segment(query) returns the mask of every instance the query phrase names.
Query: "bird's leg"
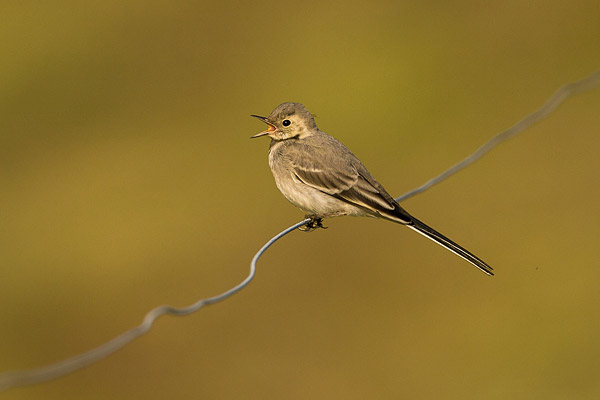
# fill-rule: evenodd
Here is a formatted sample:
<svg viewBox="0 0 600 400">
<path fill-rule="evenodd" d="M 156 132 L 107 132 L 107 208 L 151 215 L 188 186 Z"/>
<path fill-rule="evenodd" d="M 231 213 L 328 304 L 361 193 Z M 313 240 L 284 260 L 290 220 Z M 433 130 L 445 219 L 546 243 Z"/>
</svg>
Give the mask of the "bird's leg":
<svg viewBox="0 0 600 400">
<path fill-rule="evenodd" d="M 310 218 L 310 221 L 308 222 L 304 225 L 298 228 L 300 230 L 306 232 L 311 232 L 319 228 L 328 229 L 322 224 L 323 222 L 323 217 L 322 217 L 315 215 L 306 215 L 305 218 Z"/>
</svg>

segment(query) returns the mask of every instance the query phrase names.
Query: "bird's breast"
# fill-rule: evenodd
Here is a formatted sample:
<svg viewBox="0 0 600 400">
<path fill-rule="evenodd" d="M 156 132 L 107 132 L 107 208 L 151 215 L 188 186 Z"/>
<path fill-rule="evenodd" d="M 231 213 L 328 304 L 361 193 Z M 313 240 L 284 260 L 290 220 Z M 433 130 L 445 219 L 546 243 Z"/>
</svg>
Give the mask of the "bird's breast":
<svg viewBox="0 0 600 400">
<path fill-rule="evenodd" d="M 349 203 L 330 195 L 302 182 L 294 172 L 294 165 L 290 158 L 285 155 L 285 147 L 277 143 L 269 150 L 269 165 L 274 176 L 277 187 L 287 200 L 297 207 L 310 214 L 323 215 L 368 215 L 364 210 Z"/>
</svg>

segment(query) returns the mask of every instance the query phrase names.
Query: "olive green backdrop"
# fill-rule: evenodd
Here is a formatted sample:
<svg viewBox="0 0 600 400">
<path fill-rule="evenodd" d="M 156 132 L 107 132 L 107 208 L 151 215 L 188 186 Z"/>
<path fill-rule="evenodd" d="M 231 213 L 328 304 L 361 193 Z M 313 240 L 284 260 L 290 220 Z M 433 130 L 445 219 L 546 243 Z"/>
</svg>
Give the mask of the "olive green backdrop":
<svg viewBox="0 0 600 400">
<path fill-rule="evenodd" d="M 147 310 L 163 303 L 183 306 L 225 290 L 242 280 L 255 251 L 271 236 L 304 217 L 278 193 L 267 165 L 268 140 L 248 140 L 265 126 L 248 114 L 267 114 L 282 101 L 299 101 L 315 114 L 320 128 L 344 141 L 393 195 L 399 195 L 431 178 L 543 103 L 559 86 L 581 78 L 600 67 L 600 9 L 597 1 L 408 2 L 162 1 L 105 1 L 1 2 L 0 13 L 0 371 L 38 367 L 90 349 L 137 325 Z M 184 318 L 162 317 L 150 333 L 101 362 L 56 381 L 4 393 L 9 399 L 366 399 L 596 399 L 600 396 L 599 249 L 600 93 L 600 88 L 571 99 L 557 112 L 458 175 L 403 204 L 411 212 L 482 257 L 498 272 L 490 279 L 464 261 L 408 229 L 382 221 L 348 218 L 328 221 L 326 231 L 291 233 L 264 255 L 253 284 L 231 299 Z"/>
</svg>

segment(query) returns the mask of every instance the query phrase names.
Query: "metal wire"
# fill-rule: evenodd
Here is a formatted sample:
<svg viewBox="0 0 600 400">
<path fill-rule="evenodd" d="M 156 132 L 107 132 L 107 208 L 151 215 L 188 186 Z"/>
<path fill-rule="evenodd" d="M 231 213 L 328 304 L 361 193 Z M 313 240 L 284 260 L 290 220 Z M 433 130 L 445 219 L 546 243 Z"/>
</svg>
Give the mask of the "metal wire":
<svg viewBox="0 0 600 400">
<path fill-rule="evenodd" d="M 216 296 L 202 299 L 187 307 L 177 308 L 166 305 L 157 307 L 148 312 L 140 325 L 129 330 L 109 341 L 91 350 L 47 366 L 21 371 L 13 371 L 0 374 L 0 392 L 15 387 L 40 383 L 60 377 L 82 368 L 108 356 L 149 331 L 157 318 L 167 314 L 181 316 L 193 313 L 205 306 L 219 302 L 228 298 L 248 285 L 254 277 L 256 272 L 256 263 L 266 250 L 278 240 L 298 228 L 308 223 L 311 219 L 305 219 L 285 229 L 272 238 L 256 253 L 251 262 L 249 275 L 240 283 L 232 288 Z M 430 180 L 423 185 L 397 198 L 398 202 L 420 193 L 456 173 L 480 158 L 498 145 L 548 116 L 566 99 L 575 94 L 591 89 L 600 83 L 600 69 L 585 78 L 562 87 L 550 97 L 544 105 L 508 129 L 496 135 L 473 153 L 438 176 Z"/>
</svg>

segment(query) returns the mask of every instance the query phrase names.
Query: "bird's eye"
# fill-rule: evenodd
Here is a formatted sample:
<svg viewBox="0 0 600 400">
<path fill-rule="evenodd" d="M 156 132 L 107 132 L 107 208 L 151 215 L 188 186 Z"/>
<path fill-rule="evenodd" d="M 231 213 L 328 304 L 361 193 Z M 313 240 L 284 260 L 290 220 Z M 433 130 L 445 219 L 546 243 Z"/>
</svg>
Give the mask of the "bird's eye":
<svg viewBox="0 0 600 400">
<path fill-rule="evenodd" d="M 287 119 L 285 120 L 283 120 L 282 125 L 285 126 L 289 126 L 291 123 L 291 121 Z"/>
</svg>

